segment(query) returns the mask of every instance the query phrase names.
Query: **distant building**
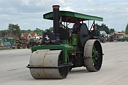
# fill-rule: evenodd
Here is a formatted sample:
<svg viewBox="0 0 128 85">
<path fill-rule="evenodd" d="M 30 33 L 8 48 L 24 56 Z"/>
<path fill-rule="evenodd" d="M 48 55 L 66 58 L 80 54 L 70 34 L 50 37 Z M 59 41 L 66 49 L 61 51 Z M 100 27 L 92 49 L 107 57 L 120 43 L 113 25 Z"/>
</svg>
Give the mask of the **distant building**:
<svg viewBox="0 0 128 85">
<path fill-rule="evenodd" d="M 37 34 L 35 33 L 21 33 L 21 39 L 29 39 L 37 37 Z"/>
<path fill-rule="evenodd" d="M 14 40 L 18 40 L 19 38 L 16 36 L 12 34 L 9 34 L 4 37 L 5 38 L 14 38 Z"/>
</svg>

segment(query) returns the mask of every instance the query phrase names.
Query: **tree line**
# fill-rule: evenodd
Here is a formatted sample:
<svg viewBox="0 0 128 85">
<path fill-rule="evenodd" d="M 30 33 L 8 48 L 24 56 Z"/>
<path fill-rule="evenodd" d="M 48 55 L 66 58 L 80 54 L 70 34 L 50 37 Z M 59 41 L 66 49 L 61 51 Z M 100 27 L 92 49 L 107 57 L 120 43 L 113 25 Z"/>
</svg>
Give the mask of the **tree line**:
<svg viewBox="0 0 128 85">
<path fill-rule="evenodd" d="M 22 32 L 23 33 L 37 33 L 38 36 L 42 36 L 42 33 L 46 32 L 48 30 L 53 31 L 53 27 L 48 28 L 50 29 L 41 30 L 40 28 L 36 28 L 35 30 L 27 29 L 29 30 L 21 30 L 19 25 L 17 24 L 10 24 L 9 23 L 8 28 L 7 30 L 0 30 L 0 37 L 4 37 L 9 34 L 12 34 L 20 38 Z M 109 28 L 106 24 L 102 24 L 100 25 L 96 24 L 98 30 L 100 31 L 104 31 L 108 34 L 116 31 L 115 30 L 114 28 Z M 127 34 L 128 34 L 128 23 L 127 25 L 124 32 Z"/>
<path fill-rule="evenodd" d="M 116 31 L 115 30 L 114 28 L 107 28 L 109 27 L 105 25 L 107 24 L 102 24 L 100 25 L 96 24 L 99 31 L 104 31 L 108 34 Z M 128 34 L 128 24 L 127 24 L 125 29 L 120 32 L 122 32 Z"/>
<path fill-rule="evenodd" d="M 106 24 L 102 24 L 100 25 L 96 24 L 98 30 L 100 31 L 104 31 L 108 34 L 115 32 L 115 29 L 113 28 L 109 28 Z"/>
<path fill-rule="evenodd" d="M 19 25 L 17 24 L 10 24 L 9 23 L 8 28 L 7 30 L 0 30 L 0 37 L 4 37 L 9 34 L 15 35 L 16 36 L 20 38 L 22 32 L 23 33 L 37 33 L 38 36 L 42 36 L 42 33 L 47 31 L 49 29 L 43 30 L 39 29 L 41 28 L 37 28 L 34 30 L 29 29 L 27 30 L 21 30 Z M 49 30 L 53 30 L 52 26 L 51 28 L 50 26 Z"/>
</svg>

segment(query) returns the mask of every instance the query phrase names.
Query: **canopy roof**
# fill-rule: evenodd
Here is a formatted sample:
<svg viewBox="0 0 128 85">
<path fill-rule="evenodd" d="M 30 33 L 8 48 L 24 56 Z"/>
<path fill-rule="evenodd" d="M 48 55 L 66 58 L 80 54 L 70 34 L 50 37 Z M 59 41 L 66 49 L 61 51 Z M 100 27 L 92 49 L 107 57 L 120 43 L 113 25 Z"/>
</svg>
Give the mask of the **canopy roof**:
<svg viewBox="0 0 128 85">
<path fill-rule="evenodd" d="M 79 19 L 81 21 L 90 20 L 103 21 L 103 18 L 101 17 L 93 16 L 79 13 L 67 11 L 59 11 L 59 15 L 62 16 L 62 21 L 67 22 L 74 23 Z M 53 20 L 53 12 L 51 12 L 44 14 L 43 17 L 45 19 Z"/>
</svg>

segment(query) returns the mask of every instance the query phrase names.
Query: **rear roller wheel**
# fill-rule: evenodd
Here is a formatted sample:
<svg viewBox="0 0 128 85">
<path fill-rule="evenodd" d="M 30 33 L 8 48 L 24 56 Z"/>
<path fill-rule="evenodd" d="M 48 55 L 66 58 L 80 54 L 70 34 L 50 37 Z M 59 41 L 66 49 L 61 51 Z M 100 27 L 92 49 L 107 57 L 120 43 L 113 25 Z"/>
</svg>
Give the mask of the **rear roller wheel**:
<svg viewBox="0 0 128 85">
<path fill-rule="evenodd" d="M 34 52 L 33 52 L 30 58 L 29 66 L 30 64 L 30 66 L 34 66 L 41 67 L 39 66 L 46 67 L 58 67 L 62 64 L 63 60 L 62 62 L 62 57 L 61 50 L 52 50 L 54 51 L 46 50 L 38 50 Z M 42 78 L 66 78 L 66 77 L 68 73 L 68 69 L 69 71 L 68 67 L 63 67 L 59 68 L 30 68 L 30 72 L 33 78 L 37 79 Z"/>
<path fill-rule="evenodd" d="M 84 50 L 84 55 L 85 57 L 84 62 L 86 67 L 88 71 L 93 72 L 99 71 L 102 65 L 102 56 L 103 58 L 102 48 L 100 42 L 97 40 L 88 40 L 85 45 Z"/>
</svg>

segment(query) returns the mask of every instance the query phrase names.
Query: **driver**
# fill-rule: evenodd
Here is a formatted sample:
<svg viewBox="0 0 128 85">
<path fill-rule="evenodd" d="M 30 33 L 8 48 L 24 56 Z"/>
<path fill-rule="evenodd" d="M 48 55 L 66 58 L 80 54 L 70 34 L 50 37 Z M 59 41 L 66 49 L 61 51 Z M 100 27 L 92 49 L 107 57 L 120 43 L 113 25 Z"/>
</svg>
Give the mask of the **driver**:
<svg viewBox="0 0 128 85">
<path fill-rule="evenodd" d="M 97 26 L 95 24 L 93 27 L 93 31 L 92 29 L 91 34 L 92 38 L 97 39 L 99 39 L 100 35 L 100 33 L 97 29 Z"/>
</svg>

